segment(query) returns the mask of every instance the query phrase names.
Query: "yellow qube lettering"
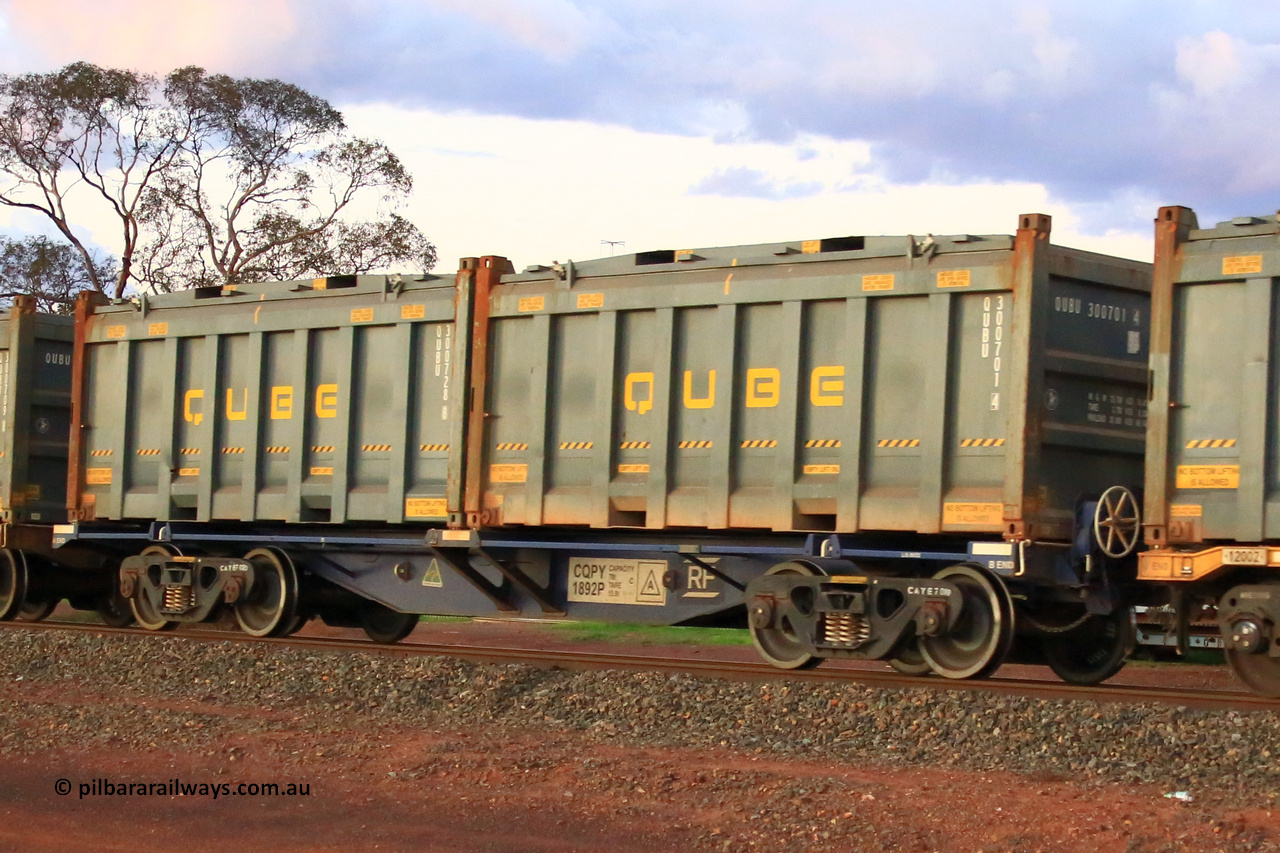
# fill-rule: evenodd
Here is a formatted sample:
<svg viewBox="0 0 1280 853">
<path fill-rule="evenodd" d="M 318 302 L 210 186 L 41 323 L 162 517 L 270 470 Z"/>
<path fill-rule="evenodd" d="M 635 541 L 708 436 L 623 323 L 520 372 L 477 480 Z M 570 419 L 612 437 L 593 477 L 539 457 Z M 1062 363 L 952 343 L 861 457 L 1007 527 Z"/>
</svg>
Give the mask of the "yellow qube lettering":
<svg viewBox="0 0 1280 853">
<path fill-rule="evenodd" d="M 650 372 L 642 372 L 640 373 L 631 373 L 626 376 L 624 384 L 624 400 L 627 409 L 643 414 L 653 408 L 654 384 L 654 374 Z M 648 384 L 648 395 L 646 399 L 636 399 L 634 389 L 637 384 Z"/>
<path fill-rule="evenodd" d="M 315 413 L 318 418 L 337 418 L 337 384 L 319 384 L 316 389 L 315 400 Z"/>
<path fill-rule="evenodd" d="M 702 398 L 693 398 L 693 375 L 691 371 L 684 371 L 683 394 L 684 407 L 691 409 L 708 409 L 714 406 L 715 397 L 716 371 L 711 369 L 708 373 L 708 389 L 707 396 Z"/>
<path fill-rule="evenodd" d="M 845 366 L 819 366 L 814 369 L 811 375 L 811 401 L 814 406 L 842 406 L 844 401 L 843 393 L 844 389 L 843 377 L 845 373 Z"/>
<path fill-rule="evenodd" d="M 228 388 L 226 394 L 226 416 L 228 421 L 239 421 L 247 419 L 247 388 L 242 389 L 242 406 L 240 410 L 236 410 L 233 403 L 234 393 L 233 389 Z"/>
<path fill-rule="evenodd" d="M 292 419 L 293 388 L 289 386 L 273 386 L 271 390 L 271 404 L 270 415 L 271 419 Z"/>
<path fill-rule="evenodd" d="M 193 411 L 192 406 L 193 401 L 203 399 L 205 393 L 200 389 L 191 389 L 186 392 L 184 396 L 183 411 L 185 421 L 198 425 L 202 422 L 203 416 L 201 412 Z"/>
<path fill-rule="evenodd" d="M 747 370 L 746 379 L 746 406 L 750 408 L 768 408 L 778 406 L 780 401 L 781 372 L 775 368 L 753 368 Z"/>
</svg>

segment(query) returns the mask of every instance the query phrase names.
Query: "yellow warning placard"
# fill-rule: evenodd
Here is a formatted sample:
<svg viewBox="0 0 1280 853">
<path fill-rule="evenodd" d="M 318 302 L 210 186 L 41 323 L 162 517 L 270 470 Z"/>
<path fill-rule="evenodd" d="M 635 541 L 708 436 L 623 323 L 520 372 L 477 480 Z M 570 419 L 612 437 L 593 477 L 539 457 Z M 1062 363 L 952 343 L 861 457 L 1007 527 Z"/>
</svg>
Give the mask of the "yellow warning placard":
<svg viewBox="0 0 1280 853">
<path fill-rule="evenodd" d="M 310 474 L 313 476 L 333 476 L 333 467 L 310 467 Z"/>
<path fill-rule="evenodd" d="M 861 287 L 862 291 L 867 292 L 890 291 L 894 289 L 895 282 L 895 278 L 894 274 L 875 274 L 873 275 L 863 275 L 861 281 Z"/>
<path fill-rule="evenodd" d="M 85 471 L 85 481 L 87 485 L 109 485 L 112 481 L 112 468 L 87 468 Z"/>
<path fill-rule="evenodd" d="M 803 254 L 816 254 L 821 252 L 821 240 L 804 240 L 801 249 Z"/>
<path fill-rule="evenodd" d="M 650 470 L 649 464 L 620 464 L 618 467 L 618 474 L 647 474 Z"/>
<path fill-rule="evenodd" d="M 168 331 L 168 326 L 166 322 L 158 322 L 148 324 L 148 332 L 149 336 L 166 336 Z"/>
<path fill-rule="evenodd" d="M 126 326 L 122 325 L 113 325 L 107 327 L 106 335 L 108 339 L 122 339 L 126 337 Z"/>
<path fill-rule="evenodd" d="M 1262 273 L 1262 255 L 1256 255 L 1224 256 L 1222 262 L 1222 272 L 1224 276 L 1231 276 Z"/>
<path fill-rule="evenodd" d="M 1174 504 L 1170 506 L 1170 517 L 1175 518 L 1198 518 L 1203 516 L 1203 507 L 1200 505 L 1180 505 Z"/>
<path fill-rule="evenodd" d="M 495 483 L 525 483 L 527 479 L 527 464 L 492 464 L 490 468 L 490 482 Z"/>
<path fill-rule="evenodd" d="M 1176 489 L 1237 489 L 1239 485 L 1239 465 L 1197 465 L 1195 466 L 1178 466 L 1176 473 Z"/>
<path fill-rule="evenodd" d="M 630 560 L 607 558 L 572 557 L 569 562 L 568 601 L 593 603 L 661 606 L 666 604 L 667 589 L 664 582 L 668 563 L 660 560 Z"/>
<path fill-rule="evenodd" d="M 948 525 L 992 525 L 999 526 L 1003 525 L 1004 505 L 1000 503 L 972 503 L 950 502 L 944 503 L 943 522 Z"/>
<path fill-rule="evenodd" d="M 416 319 L 425 319 L 425 304 L 410 304 L 401 306 L 401 319 L 409 320 Z"/>
<path fill-rule="evenodd" d="M 518 302 L 518 311 L 523 312 L 539 311 L 544 309 L 545 301 L 543 296 L 531 296 L 520 298 Z"/>
<path fill-rule="evenodd" d="M 447 503 L 445 498 L 406 498 L 405 505 L 405 517 L 410 518 L 442 518 L 447 517 Z"/>
<path fill-rule="evenodd" d="M 839 474 L 840 470 L 839 464 L 812 464 L 803 466 L 803 473 L 817 475 L 832 475 Z"/>
<path fill-rule="evenodd" d="M 971 283 L 971 271 L 966 269 L 964 270 L 941 270 L 937 272 L 936 277 L 937 286 L 941 288 L 968 287 Z"/>
<path fill-rule="evenodd" d="M 183 477 L 191 477 L 198 476 L 200 472 L 200 467 L 190 467 L 188 468 L 180 468 L 178 472 L 178 476 Z"/>
<path fill-rule="evenodd" d="M 582 309 L 598 309 L 604 306 L 604 293 L 582 293 L 577 296 L 577 308 Z"/>
<path fill-rule="evenodd" d="M 374 318 L 374 311 L 371 306 L 366 308 L 360 308 L 352 309 L 350 313 L 350 321 L 354 323 L 371 322 Z"/>
</svg>

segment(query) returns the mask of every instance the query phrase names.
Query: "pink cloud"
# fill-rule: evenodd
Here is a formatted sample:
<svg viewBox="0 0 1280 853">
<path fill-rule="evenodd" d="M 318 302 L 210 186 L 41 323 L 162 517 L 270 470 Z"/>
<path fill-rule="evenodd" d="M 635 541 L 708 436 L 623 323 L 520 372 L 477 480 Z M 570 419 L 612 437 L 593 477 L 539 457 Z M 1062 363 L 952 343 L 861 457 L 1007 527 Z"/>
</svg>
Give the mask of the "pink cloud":
<svg viewBox="0 0 1280 853">
<path fill-rule="evenodd" d="M 97 64 L 160 73 L 191 64 L 234 73 L 252 73 L 264 51 L 276 50 L 297 34 L 297 20 L 289 0 L 222 0 L 216 3 L 203 0 L 172 0 L 164 4 L 125 0 L 62 0 L 56 4 L 43 0 L 10 0 L 9 22 L 13 37 L 24 42 L 53 66 L 83 59 Z"/>
</svg>

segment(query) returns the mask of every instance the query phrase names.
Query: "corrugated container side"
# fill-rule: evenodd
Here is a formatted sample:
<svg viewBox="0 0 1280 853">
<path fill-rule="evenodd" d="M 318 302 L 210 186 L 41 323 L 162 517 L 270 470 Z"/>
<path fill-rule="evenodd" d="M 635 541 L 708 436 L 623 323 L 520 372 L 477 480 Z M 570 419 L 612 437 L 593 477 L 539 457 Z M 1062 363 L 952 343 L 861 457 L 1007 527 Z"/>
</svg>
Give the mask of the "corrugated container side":
<svg viewBox="0 0 1280 853">
<path fill-rule="evenodd" d="M 457 353 L 453 280 L 405 283 L 379 275 L 312 282 L 270 284 L 172 294 L 133 304 L 102 307 L 85 317 L 77 517 L 84 519 L 159 519 L 344 522 L 444 521 L 450 458 L 461 451 L 454 364 Z"/>
<path fill-rule="evenodd" d="M 1158 329 L 1152 359 L 1153 386 L 1145 517 L 1150 545 L 1227 541 L 1250 542 L 1280 539 L 1280 416 L 1275 412 L 1280 395 L 1280 372 L 1275 368 L 1280 312 L 1275 283 L 1280 275 L 1280 228 L 1274 216 L 1240 218 L 1202 230 L 1189 208 L 1163 207 L 1157 219 L 1157 258 L 1153 309 Z"/>
<path fill-rule="evenodd" d="M 490 298 L 481 495 L 467 496 L 482 522 L 511 524 L 983 533 L 1065 537 L 1079 499 L 1125 479 L 1135 484 L 1141 479 L 1142 425 L 1134 410 L 1145 380 L 1148 265 L 1049 247 L 1047 217 L 1025 217 L 1016 242 L 1007 236 L 937 238 L 892 237 L 643 254 L 504 276 Z M 1120 423 L 1092 420 L 1094 403 L 1109 418 L 1118 406 Z"/>
<path fill-rule="evenodd" d="M 68 452 L 74 319 L 69 316 L 37 314 L 34 298 L 16 297 L 10 310 L 0 315 L 0 407 L 0 493 L 4 521 L 49 524 L 66 521 L 66 475 Z"/>
</svg>

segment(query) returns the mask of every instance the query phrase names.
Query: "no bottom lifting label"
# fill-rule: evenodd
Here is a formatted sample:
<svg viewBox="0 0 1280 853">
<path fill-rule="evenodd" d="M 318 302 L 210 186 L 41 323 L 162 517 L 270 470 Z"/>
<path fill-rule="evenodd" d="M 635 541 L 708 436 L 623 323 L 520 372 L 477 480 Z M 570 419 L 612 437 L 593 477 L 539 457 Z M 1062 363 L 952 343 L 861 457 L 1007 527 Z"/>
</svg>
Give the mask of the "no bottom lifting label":
<svg viewBox="0 0 1280 853">
<path fill-rule="evenodd" d="M 574 558 L 569 559 L 568 601 L 611 604 L 648 605 L 665 605 L 667 591 L 663 581 L 668 563 L 660 560 L 624 560 L 605 558 Z"/>
</svg>

